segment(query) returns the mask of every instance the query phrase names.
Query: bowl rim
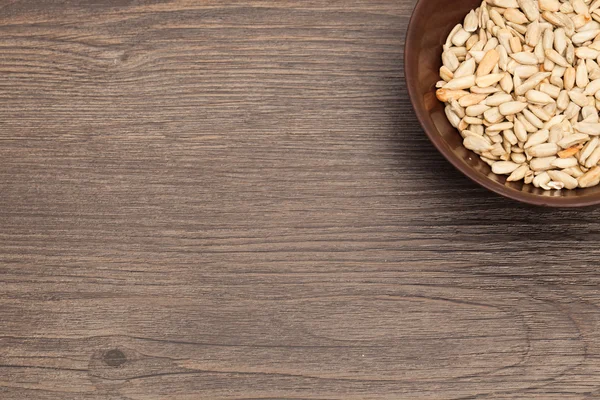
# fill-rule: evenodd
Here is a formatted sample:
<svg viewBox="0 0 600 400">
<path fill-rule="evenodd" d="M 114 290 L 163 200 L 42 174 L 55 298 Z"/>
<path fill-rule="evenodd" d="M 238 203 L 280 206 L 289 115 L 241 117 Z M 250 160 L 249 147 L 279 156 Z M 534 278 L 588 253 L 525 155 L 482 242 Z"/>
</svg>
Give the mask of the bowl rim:
<svg viewBox="0 0 600 400">
<path fill-rule="evenodd" d="M 428 0 L 418 0 L 412 12 L 406 33 L 404 52 L 404 76 L 411 104 L 421 126 L 432 143 L 443 156 L 457 169 L 470 179 L 485 188 L 495 193 L 510 199 L 537 206 L 569 208 L 584 207 L 600 204 L 600 196 L 566 197 L 554 197 L 537 195 L 512 189 L 492 180 L 476 171 L 464 162 L 451 150 L 428 117 L 428 113 L 420 103 L 416 101 L 418 94 L 416 79 L 411 82 L 408 77 L 415 77 L 417 74 L 411 62 L 406 61 L 412 58 L 412 50 L 408 43 L 414 43 L 417 36 L 416 20 L 423 5 Z"/>
</svg>

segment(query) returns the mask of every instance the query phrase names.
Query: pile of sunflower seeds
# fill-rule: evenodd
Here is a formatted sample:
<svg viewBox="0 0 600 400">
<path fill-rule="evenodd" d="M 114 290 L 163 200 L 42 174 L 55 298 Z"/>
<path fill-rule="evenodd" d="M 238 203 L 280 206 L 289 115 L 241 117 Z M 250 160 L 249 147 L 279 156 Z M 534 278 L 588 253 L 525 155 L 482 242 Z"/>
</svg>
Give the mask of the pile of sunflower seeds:
<svg viewBox="0 0 600 400">
<path fill-rule="evenodd" d="M 443 49 L 440 80 L 437 84 L 437 98 L 446 104 L 445 112 L 451 124 L 459 130 L 465 147 L 479 155 L 498 174 L 508 175 L 507 181 L 521 181 L 548 190 L 584 188 L 598 185 L 600 181 L 600 68 L 600 0 L 487 0 L 466 16 L 463 23 L 456 25 L 449 35 Z"/>
</svg>

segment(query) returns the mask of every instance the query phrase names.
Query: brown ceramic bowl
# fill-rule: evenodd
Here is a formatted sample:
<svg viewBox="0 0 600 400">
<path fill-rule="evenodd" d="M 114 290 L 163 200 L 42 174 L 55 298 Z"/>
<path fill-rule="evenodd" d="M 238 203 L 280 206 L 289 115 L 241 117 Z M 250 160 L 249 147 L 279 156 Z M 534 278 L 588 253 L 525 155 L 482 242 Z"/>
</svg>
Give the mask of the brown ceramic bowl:
<svg viewBox="0 0 600 400">
<path fill-rule="evenodd" d="M 416 115 L 425 131 L 435 146 L 451 163 L 468 177 L 489 190 L 518 201 L 535 205 L 559 207 L 579 207 L 600 204 L 600 186 L 584 189 L 553 191 L 546 191 L 524 183 L 506 182 L 506 177 L 493 174 L 489 166 L 475 154 L 465 149 L 462 144 L 462 139 L 456 129 L 452 127 L 445 116 L 443 104 L 435 97 L 435 84 L 439 80 L 442 46 L 451 30 L 457 23 L 461 23 L 468 12 L 480 5 L 481 0 L 418 0 L 409 25 L 405 46 L 405 74 L 409 93 Z"/>
</svg>

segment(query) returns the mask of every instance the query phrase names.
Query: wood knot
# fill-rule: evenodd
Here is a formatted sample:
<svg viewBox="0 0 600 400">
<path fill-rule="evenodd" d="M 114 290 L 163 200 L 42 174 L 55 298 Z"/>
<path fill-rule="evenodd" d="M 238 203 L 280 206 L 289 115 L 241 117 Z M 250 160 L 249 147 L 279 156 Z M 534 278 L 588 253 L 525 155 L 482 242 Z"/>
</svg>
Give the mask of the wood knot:
<svg viewBox="0 0 600 400">
<path fill-rule="evenodd" d="M 118 367 L 122 365 L 127 361 L 127 357 L 125 355 L 121 350 L 117 349 L 113 349 L 104 353 L 103 358 L 104 363 L 109 366 L 114 367 Z"/>
</svg>

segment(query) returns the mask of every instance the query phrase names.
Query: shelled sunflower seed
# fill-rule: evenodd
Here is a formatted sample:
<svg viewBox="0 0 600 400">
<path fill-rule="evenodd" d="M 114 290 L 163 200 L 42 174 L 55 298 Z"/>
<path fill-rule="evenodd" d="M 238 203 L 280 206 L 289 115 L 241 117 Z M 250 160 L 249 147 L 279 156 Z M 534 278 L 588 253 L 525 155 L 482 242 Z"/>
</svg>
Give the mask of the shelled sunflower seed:
<svg viewBox="0 0 600 400">
<path fill-rule="evenodd" d="M 464 22 L 453 28 L 443 47 L 440 80 L 437 84 L 437 98 L 446 104 L 445 112 L 451 124 L 460 131 L 465 147 L 479 155 L 492 169 L 494 173 L 508 176 L 507 181 L 523 181 L 546 190 L 585 188 L 600 185 L 600 0 L 487 0 L 465 17 Z"/>
</svg>

